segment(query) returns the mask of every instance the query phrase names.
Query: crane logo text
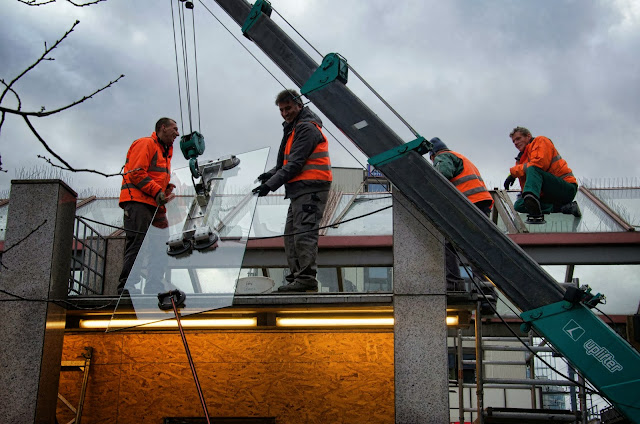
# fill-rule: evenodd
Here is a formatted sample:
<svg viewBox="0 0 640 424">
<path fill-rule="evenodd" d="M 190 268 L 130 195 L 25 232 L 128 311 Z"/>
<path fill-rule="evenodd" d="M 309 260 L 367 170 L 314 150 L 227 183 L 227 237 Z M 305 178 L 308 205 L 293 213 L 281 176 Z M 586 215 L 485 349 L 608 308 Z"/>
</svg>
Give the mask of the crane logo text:
<svg viewBox="0 0 640 424">
<path fill-rule="evenodd" d="M 588 355 L 592 356 L 600 362 L 608 371 L 612 373 L 623 369 L 622 365 L 616 361 L 614 355 L 610 352 L 604 347 L 600 346 L 594 341 L 592 339 L 588 339 L 583 345 Z"/>
</svg>

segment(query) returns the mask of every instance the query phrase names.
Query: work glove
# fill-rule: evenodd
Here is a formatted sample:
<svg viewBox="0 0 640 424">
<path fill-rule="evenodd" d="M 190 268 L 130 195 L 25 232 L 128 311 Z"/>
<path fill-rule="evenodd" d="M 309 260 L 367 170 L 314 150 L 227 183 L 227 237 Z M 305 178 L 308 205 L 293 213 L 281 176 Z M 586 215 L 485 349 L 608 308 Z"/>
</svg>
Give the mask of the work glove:
<svg viewBox="0 0 640 424">
<path fill-rule="evenodd" d="M 166 199 L 166 203 L 167 203 L 174 199 L 176 196 L 177 195 L 173 194 L 173 190 L 177 187 L 173 184 L 171 183 L 170 182 L 164 192 L 165 194 Z"/>
<path fill-rule="evenodd" d="M 155 198 L 155 200 L 158 206 L 162 206 L 167 203 L 167 196 L 166 196 L 164 191 L 160 190 L 162 191 L 159 191 Z"/>
<path fill-rule="evenodd" d="M 164 207 L 160 207 L 156 213 L 152 222 L 152 226 L 163 229 L 168 228 L 169 225 L 167 217 L 166 210 Z"/>
<path fill-rule="evenodd" d="M 259 180 L 261 184 L 263 184 L 267 182 L 271 177 L 271 174 L 267 173 L 262 173 L 264 174 L 259 175 L 257 179 Z"/>
<path fill-rule="evenodd" d="M 511 175 L 509 175 L 504 182 L 504 189 L 507 190 L 515 183 L 516 179 L 516 178 Z"/>
<path fill-rule="evenodd" d="M 258 194 L 258 197 L 263 197 L 267 195 L 271 190 L 267 185 L 263 183 L 259 186 L 253 189 L 252 192 L 254 194 Z"/>
</svg>

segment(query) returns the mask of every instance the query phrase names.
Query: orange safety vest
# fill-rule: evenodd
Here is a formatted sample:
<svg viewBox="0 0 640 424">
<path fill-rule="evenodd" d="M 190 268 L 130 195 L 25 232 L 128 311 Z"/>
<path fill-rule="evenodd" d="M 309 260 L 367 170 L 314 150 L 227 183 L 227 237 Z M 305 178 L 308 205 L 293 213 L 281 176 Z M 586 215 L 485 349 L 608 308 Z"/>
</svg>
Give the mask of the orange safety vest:
<svg viewBox="0 0 640 424">
<path fill-rule="evenodd" d="M 288 181 L 288 183 L 303 180 L 313 180 L 332 181 L 332 176 L 331 165 L 328 150 L 328 141 L 326 137 L 322 132 L 321 128 L 317 123 L 312 122 L 318 129 L 322 135 L 323 141 L 318 143 L 311 155 L 307 159 L 300 173 Z M 284 151 L 283 162 L 283 166 L 287 164 L 295 133 L 295 127 L 287 140 Z"/>
<path fill-rule="evenodd" d="M 535 166 L 551 174 L 564 180 L 568 183 L 572 183 L 577 184 L 577 181 L 566 161 L 562 158 L 551 140 L 543 136 L 538 136 L 533 139 L 525 148 L 522 155 L 514 167 L 510 168 L 510 174 L 519 178 L 521 187 L 524 187 L 526 180 L 526 170 L 528 166 Z"/>
<path fill-rule="evenodd" d="M 170 180 L 170 174 L 173 145 L 168 148 L 165 158 L 165 150 L 154 131 L 150 137 L 143 137 L 133 142 L 127 153 L 126 161 L 123 172 L 123 177 L 119 202 L 121 206 L 123 202 L 133 201 L 157 206 L 155 198 L 159 191 L 165 190 Z"/>
<path fill-rule="evenodd" d="M 463 161 L 463 169 L 461 173 L 450 180 L 453 185 L 473 203 L 487 200 L 491 200 L 491 207 L 493 207 L 493 199 L 491 195 L 488 191 L 478 170 L 472 162 L 462 154 L 448 150 L 444 150 L 437 153 L 436 155 L 444 153 L 451 153 Z"/>
</svg>

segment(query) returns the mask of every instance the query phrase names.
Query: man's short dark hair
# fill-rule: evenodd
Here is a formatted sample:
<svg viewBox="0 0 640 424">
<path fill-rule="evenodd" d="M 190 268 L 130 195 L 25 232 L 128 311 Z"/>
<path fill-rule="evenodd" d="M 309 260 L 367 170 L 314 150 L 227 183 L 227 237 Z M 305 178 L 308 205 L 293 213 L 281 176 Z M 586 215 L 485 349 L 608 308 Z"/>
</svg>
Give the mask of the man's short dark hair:
<svg viewBox="0 0 640 424">
<path fill-rule="evenodd" d="M 165 126 L 166 126 L 176 122 L 172 119 L 171 118 L 163 117 L 158 120 L 155 125 L 155 132 L 158 133 L 164 125 Z"/>
<path fill-rule="evenodd" d="M 517 132 L 521 133 L 524 137 L 532 136 L 531 132 L 526 128 L 525 127 L 517 126 L 511 131 L 510 136 L 511 138 Z"/>
<path fill-rule="evenodd" d="M 296 90 L 292 89 L 287 89 L 280 92 L 276 97 L 275 104 L 278 105 L 283 102 L 292 101 L 301 106 L 304 106 L 300 94 Z"/>
</svg>

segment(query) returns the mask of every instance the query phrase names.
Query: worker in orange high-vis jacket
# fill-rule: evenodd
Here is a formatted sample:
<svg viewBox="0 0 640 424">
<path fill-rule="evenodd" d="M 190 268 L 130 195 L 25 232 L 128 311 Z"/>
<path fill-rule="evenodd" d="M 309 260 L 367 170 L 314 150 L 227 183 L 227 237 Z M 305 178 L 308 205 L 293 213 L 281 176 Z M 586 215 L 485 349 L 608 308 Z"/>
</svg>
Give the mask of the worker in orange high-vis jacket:
<svg viewBox="0 0 640 424">
<path fill-rule="evenodd" d="M 323 215 L 332 181 L 331 166 L 328 149 L 328 140 L 321 130 L 322 122 L 318 116 L 302 103 L 300 96 L 295 90 L 288 89 L 278 93 L 275 102 L 283 119 L 283 136 L 278 153 L 276 167 L 258 177 L 261 184 L 252 191 L 262 197 L 284 185 L 286 198 L 291 199 L 285 225 L 284 245 L 290 273 L 284 277 L 288 283 L 278 288 L 278 292 L 317 292 L 318 288 L 316 259 L 318 251 L 319 225 Z"/>
<path fill-rule="evenodd" d="M 574 200 L 578 188 L 577 181 L 566 161 L 560 155 L 553 143 L 549 138 L 542 136 L 533 137 L 530 131 L 523 127 L 516 127 L 511 131 L 510 136 L 514 145 L 520 152 L 516 158 L 516 165 L 510 168 L 510 173 L 504 183 L 505 190 L 512 186 L 516 178 L 519 179 L 522 195 L 514 204 L 515 210 L 529 215 L 533 217 L 541 217 L 545 214 L 560 212 L 580 217 L 581 213 L 577 204 Z"/>
<path fill-rule="evenodd" d="M 175 186 L 170 183 L 173 142 L 179 134 L 176 122 L 169 118 L 161 118 L 156 123 L 155 130 L 150 137 L 143 137 L 133 142 L 127 153 L 119 201 L 119 205 L 124 211 L 124 227 L 126 231 L 126 241 L 123 265 L 119 279 L 118 294 L 122 293 L 150 224 L 163 229 L 168 227 L 165 205 L 173 196 L 172 191 Z M 161 282 L 162 275 L 154 274 L 154 270 L 150 269 L 144 289 L 144 293 L 156 293 L 163 290 Z"/>
<path fill-rule="evenodd" d="M 435 169 L 451 182 L 464 196 L 489 218 L 494 201 L 486 187 L 478 169 L 468 158 L 461 154 L 451 150 L 437 136 L 430 140 L 433 147 L 428 153 Z M 461 276 L 459 262 L 453 246 L 447 241 L 445 245 L 446 278 L 448 290 L 463 290 L 463 280 Z M 473 274 L 482 280 L 484 276 L 480 269 L 471 266 Z"/>
</svg>

